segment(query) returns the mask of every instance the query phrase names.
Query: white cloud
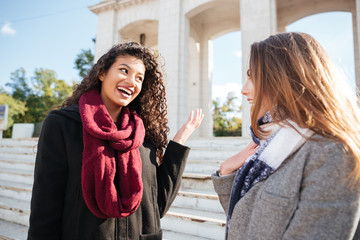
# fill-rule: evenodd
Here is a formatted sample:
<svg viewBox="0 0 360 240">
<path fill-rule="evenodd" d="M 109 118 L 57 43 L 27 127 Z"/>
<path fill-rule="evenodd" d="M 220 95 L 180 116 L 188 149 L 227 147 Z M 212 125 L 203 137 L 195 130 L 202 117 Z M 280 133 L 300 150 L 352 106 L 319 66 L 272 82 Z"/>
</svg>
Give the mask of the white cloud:
<svg viewBox="0 0 360 240">
<path fill-rule="evenodd" d="M 9 22 L 7 22 L 2 26 L 1 31 L 2 33 L 6 35 L 12 35 L 16 34 L 16 30 L 15 30 L 12 28 L 11 27 Z"/>
<path fill-rule="evenodd" d="M 221 104 L 222 103 L 225 102 L 227 96 L 229 92 L 234 92 L 237 97 L 238 97 L 237 102 L 241 103 L 242 96 L 241 93 L 242 85 L 237 83 L 228 83 L 224 85 L 213 85 L 212 88 L 212 99 L 220 99 Z"/>
<path fill-rule="evenodd" d="M 242 51 L 241 50 L 239 51 L 234 52 L 234 55 L 238 58 L 242 58 Z"/>
</svg>

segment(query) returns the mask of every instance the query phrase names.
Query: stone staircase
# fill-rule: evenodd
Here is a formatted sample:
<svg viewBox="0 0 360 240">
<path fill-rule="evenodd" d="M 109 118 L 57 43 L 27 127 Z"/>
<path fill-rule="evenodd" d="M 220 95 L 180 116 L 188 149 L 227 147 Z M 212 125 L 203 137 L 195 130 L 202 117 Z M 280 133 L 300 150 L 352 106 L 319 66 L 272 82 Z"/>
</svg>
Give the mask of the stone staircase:
<svg viewBox="0 0 360 240">
<path fill-rule="evenodd" d="M 33 178 L 33 172 L 36 150 L 37 139 L 20 139 L 16 140 L 12 139 L 0 139 L 0 239 L 26 239 L 28 222 L 30 211 L 30 203 Z"/>
<path fill-rule="evenodd" d="M 223 239 L 225 230 L 225 215 L 221 207 L 213 187 L 210 176 L 212 172 L 218 169 L 222 161 L 236 153 L 245 147 L 248 141 L 247 139 L 239 138 L 214 138 L 212 139 L 191 139 L 185 144 L 191 147 L 191 150 L 182 180 L 182 185 L 178 195 L 167 214 L 161 221 L 162 227 L 164 231 L 164 239 L 171 240 L 188 240 Z M 29 213 L 30 215 L 30 203 L 33 178 L 33 171 L 36 152 L 37 138 L 30 139 L 0 139 L 0 240 L 5 239 L 11 239 L 24 240 L 27 236 Z"/>
</svg>

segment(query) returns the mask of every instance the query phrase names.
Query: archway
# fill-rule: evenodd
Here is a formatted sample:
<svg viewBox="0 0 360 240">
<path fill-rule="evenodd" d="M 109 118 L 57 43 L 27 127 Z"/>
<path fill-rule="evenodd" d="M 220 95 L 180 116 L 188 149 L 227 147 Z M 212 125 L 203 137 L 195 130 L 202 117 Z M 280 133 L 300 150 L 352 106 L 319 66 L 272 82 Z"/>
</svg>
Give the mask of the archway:
<svg viewBox="0 0 360 240">
<path fill-rule="evenodd" d="M 143 45 L 148 46 L 146 47 L 156 48 L 158 44 L 158 21 L 154 20 L 138 20 L 140 21 L 133 22 L 127 25 L 121 29 L 119 30 L 120 38 L 124 41 L 135 41 L 140 43 Z"/>
<path fill-rule="evenodd" d="M 222 35 L 213 40 L 213 54 L 212 95 L 213 107 L 217 106 L 216 112 L 214 112 L 215 116 L 213 114 L 213 136 L 241 136 L 241 121 L 242 113 L 240 112 L 242 95 L 241 96 L 242 80 L 242 62 L 241 39 L 241 31 L 236 31 Z"/>
<path fill-rule="evenodd" d="M 212 93 L 213 57 L 213 40 L 220 36 L 233 31 L 239 31 L 240 27 L 240 21 L 239 23 L 240 14 L 239 1 L 235 0 L 227 0 L 226 3 L 219 1 L 210 1 L 193 8 L 185 15 L 189 18 L 188 69 L 188 109 L 193 109 L 200 106 L 204 109 L 207 116 L 198 132 L 198 136 L 207 137 L 213 136 L 212 132 L 213 126 L 212 117 Z"/>
<path fill-rule="evenodd" d="M 196 134 L 201 137 L 212 137 L 212 120 L 211 116 L 212 102 L 211 92 L 213 64 L 212 51 L 213 40 L 227 33 L 241 30 L 242 67 L 242 77 L 244 81 L 249 55 L 250 45 L 255 41 L 263 40 L 271 34 L 286 31 L 286 26 L 300 19 L 319 13 L 338 11 L 352 12 L 352 24 L 354 40 L 355 75 L 357 80 L 357 85 L 360 86 L 359 47 L 360 39 L 360 17 L 358 17 L 360 0 L 292 0 L 259 0 L 255 1 L 243 0 L 171 0 L 113 1 L 107 0 L 89 8 L 99 15 L 99 21 L 96 48 L 96 57 L 101 56 L 110 46 L 123 40 L 123 39 L 141 41 L 140 35 L 147 46 L 157 46 L 166 63 L 169 125 L 173 132 L 179 129 L 188 116 L 189 110 L 200 107 L 204 109 L 206 117 Z M 243 101 L 243 136 L 250 137 L 248 129 L 250 122 L 250 105 Z"/>
</svg>

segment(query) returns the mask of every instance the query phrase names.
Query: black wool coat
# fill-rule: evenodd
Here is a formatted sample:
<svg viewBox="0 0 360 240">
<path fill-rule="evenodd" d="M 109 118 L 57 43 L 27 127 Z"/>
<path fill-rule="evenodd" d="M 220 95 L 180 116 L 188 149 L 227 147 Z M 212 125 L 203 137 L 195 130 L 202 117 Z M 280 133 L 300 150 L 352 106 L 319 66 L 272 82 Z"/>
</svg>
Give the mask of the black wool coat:
<svg viewBox="0 0 360 240">
<path fill-rule="evenodd" d="M 162 231 L 160 225 L 160 218 L 164 216 L 175 198 L 180 187 L 181 178 L 190 149 L 173 141 L 169 142 L 162 163 L 159 167 L 156 161 L 156 148 L 147 138 L 139 149 L 142 162 L 143 198 L 136 212 L 126 218 L 115 218 L 101 219 L 95 216 L 88 208 L 83 197 L 81 183 L 81 173 L 83 146 L 82 125 L 77 104 L 69 107 L 53 111 L 49 114 L 43 124 L 39 140 L 35 166 L 34 181 L 31 204 L 30 225 L 28 235 L 28 240 L 39 239 L 87 240 L 138 239 L 162 239 Z"/>
</svg>

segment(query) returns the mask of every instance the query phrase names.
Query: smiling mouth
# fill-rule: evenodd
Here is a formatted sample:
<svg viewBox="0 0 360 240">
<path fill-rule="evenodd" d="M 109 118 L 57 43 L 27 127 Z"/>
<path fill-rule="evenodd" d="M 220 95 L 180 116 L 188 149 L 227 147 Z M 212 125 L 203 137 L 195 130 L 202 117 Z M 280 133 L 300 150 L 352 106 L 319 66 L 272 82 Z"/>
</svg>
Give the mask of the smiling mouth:
<svg viewBox="0 0 360 240">
<path fill-rule="evenodd" d="M 123 95 L 126 97 L 131 97 L 133 93 L 133 92 L 125 88 L 121 87 L 117 87 L 117 88 L 121 93 Z"/>
</svg>

